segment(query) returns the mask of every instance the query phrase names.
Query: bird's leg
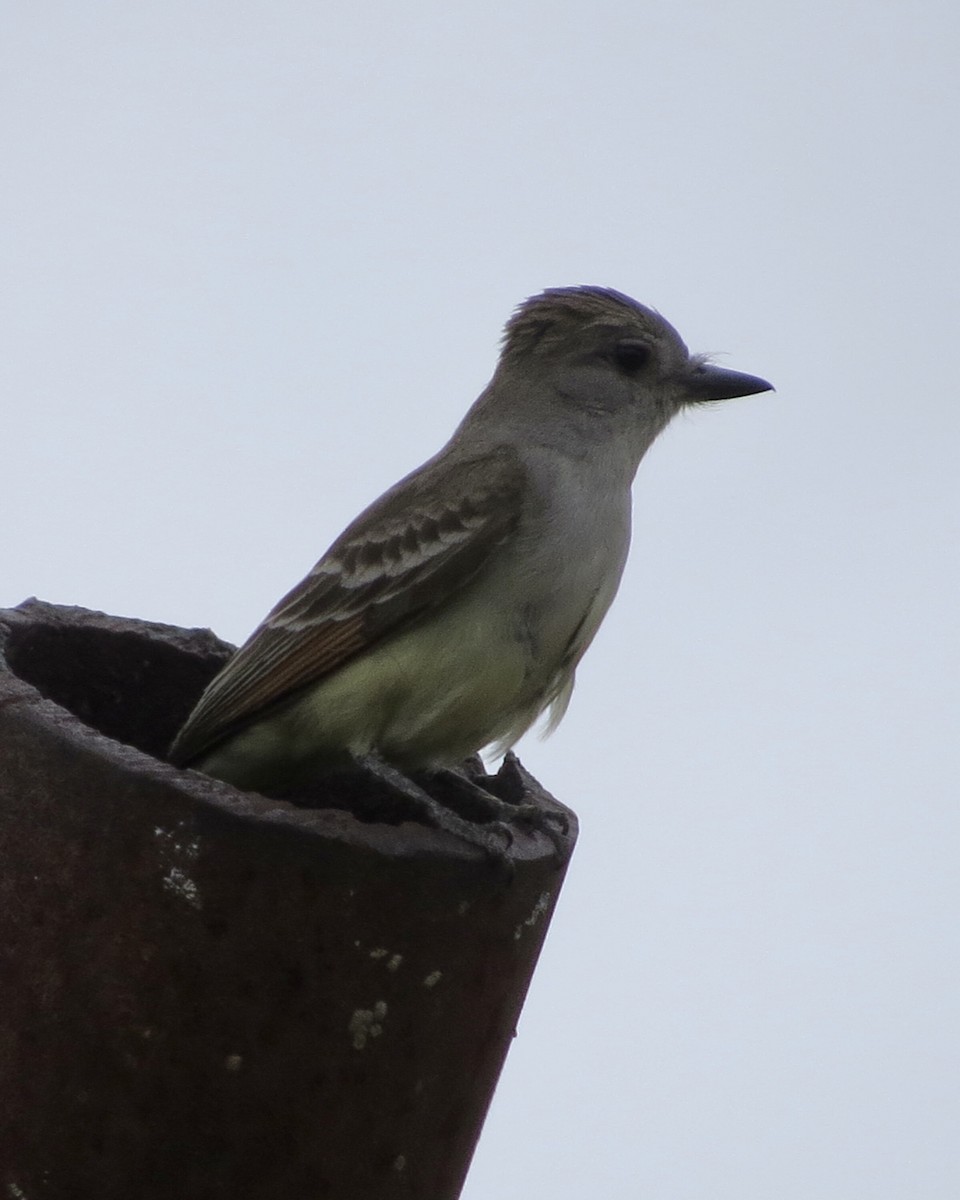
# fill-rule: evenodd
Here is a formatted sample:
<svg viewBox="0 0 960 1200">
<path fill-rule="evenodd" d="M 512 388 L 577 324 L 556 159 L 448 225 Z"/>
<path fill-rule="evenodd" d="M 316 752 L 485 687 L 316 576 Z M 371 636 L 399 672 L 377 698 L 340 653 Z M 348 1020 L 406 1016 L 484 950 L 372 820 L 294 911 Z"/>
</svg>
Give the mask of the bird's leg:
<svg viewBox="0 0 960 1200">
<path fill-rule="evenodd" d="M 514 840 L 513 830 L 519 825 L 545 834 L 554 846 L 558 861 L 565 859 L 567 848 L 568 820 L 564 814 L 525 799 L 530 793 L 530 780 L 511 751 L 505 758 L 503 767 L 497 776 L 486 776 L 479 756 L 467 760 L 461 767 L 424 769 L 408 775 L 373 753 L 353 756 L 354 765 L 393 795 L 401 799 L 413 817 L 431 826 L 454 834 L 483 849 L 493 857 L 502 861 Z"/>
<path fill-rule="evenodd" d="M 508 751 L 501 775 L 490 777 L 482 773 L 482 763 L 470 758 L 461 768 L 441 768 L 417 773 L 417 778 L 426 784 L 439 785 L 449 797 L 457 812 L 468 819 L 485 823 L 494 822 L 505 826 L 520 823 L 549 837 L 559 855 L 564 848 L 569 823 L 565 815 L 525 800 L 527 792 L 516 755 Z M 499 790 L 516 795 L 516 801 L 499 795 L 487 785 L 496 783 Z"/>
<path fill-rule="evenodd" d="M 413 815 L 431 826 L 453 834 L 483 849 L 492 857 L 503 860 L 513 841 L 513 835 L 508 826 L 499 820 L 489 827 L 476 823 L 469 817 L 437 800 L 417 782 L 376 755 L 369 753 L 352 757 L 355 767 L 407 802 Z M 504 835 L 499 839 L 493 836 L 495 832 Z M 487 816 L 487 822 L 495 819 Z"/>
</svg>

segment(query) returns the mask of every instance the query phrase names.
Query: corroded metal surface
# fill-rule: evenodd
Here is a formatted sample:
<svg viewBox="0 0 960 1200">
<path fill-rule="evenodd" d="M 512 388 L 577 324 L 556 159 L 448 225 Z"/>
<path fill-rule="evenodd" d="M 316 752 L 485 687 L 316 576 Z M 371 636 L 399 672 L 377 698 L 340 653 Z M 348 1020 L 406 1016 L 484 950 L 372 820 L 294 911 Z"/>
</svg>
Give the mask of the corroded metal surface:
<svg viewBox="0 0 960 1200">
<path fill-rule="evenodd" d="M 378 1200 L 382 1197 L 455 1198 L 459 1191 L 521 1007 L 575 836 L 575 820 L 520 770 L 501 785 L 571 821 L 559 851 L 545 835 L 518 826 L 505 861 L 493 861 L 479 847 L 373 807 L 358 820 L 349 794 L 328 796 L 331 807 L 303 807 L 235 790 L 197 773 L 178 771 L 158 758 L 204 684 L 230 651 L 212 635 L 31 602 L 0 616 L 0 1185 L 10 1196 L 158 1200 L 228 1197 L 232 1200 Z"/>
</svg>

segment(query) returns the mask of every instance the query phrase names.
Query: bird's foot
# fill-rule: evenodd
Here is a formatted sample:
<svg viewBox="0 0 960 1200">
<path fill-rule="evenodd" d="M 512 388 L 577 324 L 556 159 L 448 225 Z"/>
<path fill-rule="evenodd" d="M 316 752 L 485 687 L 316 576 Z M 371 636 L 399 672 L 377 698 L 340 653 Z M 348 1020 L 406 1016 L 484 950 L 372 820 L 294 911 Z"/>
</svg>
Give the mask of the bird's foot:
<svg viewBox="0 0 960 1200">
<path fill-rule="evenodd" d="M 412 778 L 374 754 L 354 755 L 355 768 L 402 799 L 412 816 L 435 828 L 454 834 L 471 844 L 479 846 L 489 857 L 501 863 L 506 862 L 508 852 L 514 841 L 514 834 L 506 823 L 491 816 L 478 821 L 460 805 L 453 806 L 436 799 L 418 779 Z M 431 776 L 423 782 L 431 782 Z M 469 785 L 465 777 L 462 782 Z"/>
<path fill-rule="evenodd" d="M 431 826 L 454 834 L 483 849 L 489 857 L 504 863 L 515 840 L 516 829 L 543 833 L 552 842 L 558 864 L 568 856 L 569 822 L 564 812 L 553 807 L 555 803 L 524 770 L 515 755 L 508 753 L 498 774 L 486 775 L 479 755 L 469 759 L 460 767 L 420 770 L 408 775 L 374 754 L 356 755 L 353 760 L 356 769 L 380 785 L 381 790 L 397 798 L 410 816 Z"/>
<path fill-rule="evenodd" d="M 488 776 L 478 755 L 468 760 L 459 768 L 436 769 L 415 774 L 416 779 L 442 795 L 444 804 L 468 821 L 499 826 L 506 830 L 518 825 L 534 832 L 542 832 L 553 844 L 559 862 L 566 857 L 569 822 L 564 812 L 529 801 L 534 781 L 524 770 L 513 753 L 508 751 L 498 775 Z"/>
</svg>

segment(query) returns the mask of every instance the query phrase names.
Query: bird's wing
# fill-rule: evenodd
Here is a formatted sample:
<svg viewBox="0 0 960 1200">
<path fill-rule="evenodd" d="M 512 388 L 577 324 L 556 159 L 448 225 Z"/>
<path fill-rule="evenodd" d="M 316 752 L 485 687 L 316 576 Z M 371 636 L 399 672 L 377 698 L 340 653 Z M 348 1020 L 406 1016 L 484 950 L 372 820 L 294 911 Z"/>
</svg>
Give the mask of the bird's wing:
<svg viewBox="0 0 960 1200">
<path fill-rule="evenodd" d="M 434 459 L 399 483 L 367 509 L 343 533 L 301 583 L 282 600 L 210 684 L 171 747 L 171 761 L 185 765 L 278 702 L 333 671 L 387 635 L 448 600 L 472 578 L 517 525 L 523 491 L 524 469 L 515 451 L 502 447 L 471 460 Z"/>
</svg>

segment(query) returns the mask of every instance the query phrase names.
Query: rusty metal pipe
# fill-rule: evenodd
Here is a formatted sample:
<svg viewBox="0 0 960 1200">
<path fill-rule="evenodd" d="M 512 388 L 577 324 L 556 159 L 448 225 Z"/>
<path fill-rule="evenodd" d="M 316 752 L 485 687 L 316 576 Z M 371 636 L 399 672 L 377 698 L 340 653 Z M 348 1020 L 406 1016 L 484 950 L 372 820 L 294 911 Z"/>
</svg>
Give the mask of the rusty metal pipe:
<svg viewBox="0 0 960 1200">
<path fill-rule="evenodd" d="M 575 838 L 576 820 L 519 768 L 504 781 L 544 810 L 565 813 L 570 830 L 559 851 L 545 834 L 518 825 L 503 863 L 453 836 L 333 792 L 309 808 L 248 793 L 161 760 L 169 738 L 230 649 L 212 635 L 31 601 L 0 616 L 0 1182 L 8 1195 L 49 1200 L 187 1200 L 454 1199 L 458 1195 L 524 999 Z"/>
</svg>

